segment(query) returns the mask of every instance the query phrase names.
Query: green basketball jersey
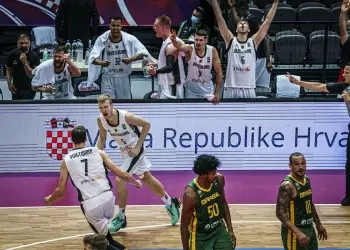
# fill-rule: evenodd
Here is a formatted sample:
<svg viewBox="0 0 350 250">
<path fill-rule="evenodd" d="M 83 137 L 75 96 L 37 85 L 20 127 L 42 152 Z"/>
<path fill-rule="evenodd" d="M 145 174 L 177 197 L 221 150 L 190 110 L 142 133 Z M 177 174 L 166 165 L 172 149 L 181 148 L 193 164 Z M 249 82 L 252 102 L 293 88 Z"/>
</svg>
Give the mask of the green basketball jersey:
<svg viewBox="0 0 350 250">
<path fill-rule="evenodd" d="M 218 178 L 215 178 L 214 182 L 211 185 L 208 190 L 201 188 L 195 179 L 189 183 L 189 186 L 193 188 L 196 194 L 196 204 L 195 209 L 193 212 L 192 220 L 190 226 L 190 231 L 193 233 L 203 233 L 207 234 L 214 231 L 219 228 L 222 228 L 219 226 L 225 225 L 224 220 L 224 207 L 222 201 L 222 187 L 220 186 Z"/>
<path fill-rule="evenodd" d="M 289 205 L 288 213 L 290 221 L 298 227 L 308 227 L 313 226 L 312 205 L 312 193 L 311 186 L 309 178 L 305 175 L 303 183 L 300 182 L 294 179 L 290 173 L 283 181 L 290 181 L 294 185 L 297 192 L 296 197 L 291 200 Z"/>
</svg>

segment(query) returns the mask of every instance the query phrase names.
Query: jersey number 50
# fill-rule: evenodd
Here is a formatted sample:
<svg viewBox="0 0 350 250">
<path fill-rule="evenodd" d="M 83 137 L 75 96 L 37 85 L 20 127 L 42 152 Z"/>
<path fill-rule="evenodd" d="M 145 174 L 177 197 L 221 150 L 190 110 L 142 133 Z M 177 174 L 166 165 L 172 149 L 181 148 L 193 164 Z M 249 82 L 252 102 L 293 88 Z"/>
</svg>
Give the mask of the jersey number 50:
<svg viewBox="0 0 350 250">
<path fill-rule="evenodd" d="M 208 212 L 209 218 L 211 218 L 215 217 L 219 215 L 219 210 L 218 205 L 219 204 L 215 203 L 212 205 L 208 206 Z"/>
</svg>

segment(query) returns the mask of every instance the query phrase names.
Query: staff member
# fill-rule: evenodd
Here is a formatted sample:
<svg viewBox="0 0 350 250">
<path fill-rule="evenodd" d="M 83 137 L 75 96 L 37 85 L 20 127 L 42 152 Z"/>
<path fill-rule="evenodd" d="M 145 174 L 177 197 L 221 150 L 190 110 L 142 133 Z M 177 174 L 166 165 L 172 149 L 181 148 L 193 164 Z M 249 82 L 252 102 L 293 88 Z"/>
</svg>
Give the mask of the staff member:
<svg viewBox="0 0 350 250">
<path fill-rule="evenodd" d="M 8 87 L 12 94 L 12 100 L 17 100 L 34 99 L 35 95 L 35 91 L 33 91 L 31 86 L 32 70 L 40 64 L 40 59 L 37 53 L 30 49 L 30 37 L 25 34 L 22 34 L 18 37 L 17 42 L 18 48 L 11 51 L 7 59 L 6 68 L 6 75 Z"/>
</svg>

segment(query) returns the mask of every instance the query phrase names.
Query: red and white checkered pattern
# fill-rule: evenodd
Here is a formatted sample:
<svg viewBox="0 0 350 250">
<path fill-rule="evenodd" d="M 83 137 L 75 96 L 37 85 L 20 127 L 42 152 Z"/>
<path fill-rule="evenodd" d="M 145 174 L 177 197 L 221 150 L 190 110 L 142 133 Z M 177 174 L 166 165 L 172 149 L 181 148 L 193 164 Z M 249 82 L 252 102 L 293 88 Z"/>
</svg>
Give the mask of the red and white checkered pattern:
<svg viewBox="0 0 350 250">
<path fill-rule="evenodd" d="M 55 12 L 57 11 L 60 1 L 61 0 L 34 0 L 39 3 L 43 6 L 48 8 Z"/>
<path fill-rule="evenodd" d="M 71 140 L 71 137 L 72 131 L 67 129 L 68 130 L 47 130 L 46 133 L 46 148 L 49 155 L 52 159 L 57 160 L 62 160 L 64 156 L 68 154 L 69 149 L 73 149 L 73 144 Z"/>
</svg>

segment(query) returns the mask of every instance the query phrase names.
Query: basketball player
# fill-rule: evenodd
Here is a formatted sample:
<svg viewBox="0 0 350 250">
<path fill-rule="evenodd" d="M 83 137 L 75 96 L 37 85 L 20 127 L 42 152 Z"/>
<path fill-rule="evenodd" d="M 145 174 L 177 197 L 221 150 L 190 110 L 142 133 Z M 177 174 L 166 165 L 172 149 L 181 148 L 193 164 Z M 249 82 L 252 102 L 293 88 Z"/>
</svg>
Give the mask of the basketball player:
<svg viewBox="0 0 350 250">
<path fill-rule="evenodd" d="M 158 59 L 157 69 L 152 65 L 149 66 L 148 73 L 152 75 L 158 75 L 159 93 L 159 99 L 165 99 L 169 98 L 174 99 L 179 98 L 183 98 L 183 84 L 185 80 L 185 74 L 183 61 L 182 56 L 179 51 L 172 43 L 170 39 L 171 33 L 171 21 L 169 17 L 165 16 L 161 16 L 156 18 L 153 28 L 156 34 L 156 37 L 164 39 L 161 47 Z M 176 38 L 179 43 L 184 44 L 184 43 L 180 38 Z M 176 92 L 176 96 L 172 93 Z"/>
<path fill-rule="evenodd" d="M 136 37 L 125 32 L 121 31 L 122 27 L 122 17 L 111 17 L 110 20 L 109 30 L 100 36 L 96 41 L 90 56 L 89 61 L 92 61 L 92 64 L 101 66 L 105 69 L 102 72 L 101 93 L 110 95 L 114 99 L 132 99 L 131 89 L 131 85 L 129 77 L 132 72 L 132 63 L 136 61 L 141 60 L 147 55 L 149 54 L 146 49 Z M 90 66 L 89 68 L 89 75 L 90 73 Z"/>
<path fill-rule="evenodd" d="M 111 171 L 122 179 L 122 180 L 140 187 L 142 186 L 141 182 L 133 179 L 131 175 L 119 169 L 111 160 L 105 152 L 94 147 L 85 147 L 86 137 L 86 129 L 82 126 L 78 126 L 72 130 L 72 140 L 74 144 L 74 150 L 67 154 L 61 164 L 59 184 L 53 194 L 45 198 L 45 204 L 50 205 L 64 196 L 69 175 L 73 185 L 77 188 L 78 194 L 78 199 L 81 204 L 81 208 L 89 224 L 94 232 L 105 236 L 111 245 L 124 250 L 126 248 L 118 242 L 114 241 L 108 229 L 109 219 L 113 217 L 114 211 L 115 198 L 111 189 L 112 185 L 108 177 L 108 172 L 104 165 Z"/>
<path fill-rule="evenodd" d="M 281 232 L 284 249 L 296 250 L 307 249 L 318 249 L 318 244 L 316 234 L 313 225 L 313 221 L 316 225 L 316 228 L 318 232 L 318 238 L 321 240 L 327 240 L 327 233 L 325 229 L 322 225 L 319 218 L 315 207 L 312 201 L 312 192 L 310 180 L 305 174 L 306 168 L 306 162 L 303 154 L 296 152 L 289 156 L 289 168 L 291 169 L 291 173 L 284 179 L 280 185 L 277 201 L 276 212 L 277 217 L 282 223 Z"/>
<path fill-rule="evenodd" d="M 208 155 L 200 155 L 195 159 L 193 170 L 198 176 L 186 187 L 183 197 L 183 205 L 181 219 L 181 234 L 183 250 L 231 250 L 235 248 L 236 244 L 236 239 L 233 231 L 230 212 L 225 196 L 224 185 L 225 187 L 225 180 L 222 174 L 217 173 L 217 169 L 221 164 L 219 160 L 214 156 Z"/>
<path fill-rule="evenodd" d="M 173 226 L 178 222 L 179 216 L 179 211 L 180 203 L 178 198 L 169 196 L 165 191 L 163 185 L 150 173 L 151 163 L 145 156 L 144 141 L 150 129 L 150 123 L 142 118 L 134 115 L 126 110 L 122 110 L 114 109 L 111 97 L 103 94 L 98 97 L 99 109 L 101 113 L 97 120 L 99 128 L 99 139 L 97 145 L 99 149 L 103 150 L 108 132 L 120 148 L 123 159 L 122 169 L 130 174 L 136 174 L 141 180 L 145 184 L 163 201 L 168 212 L 171 217 L 171 222 Z M 110 232 L 115 232 L 122 228 L 125 228 L 127 224 L 125 213 L 128 195 L 128 192 L 124 181 L 117 177 L 116 182 L 118 198 L 119 212 L 113 220 L 110 227 Z M 143 127 L 140 133 L 138 127 Z"/>
<path fill-rule="evenodd" d="M 219 103 L 220 99 L 220 92 L 222 80 L 222 71 L 220 59 L 217 51 L 214 47 L 207 45 L 208 39 L 207 33 L 203 30 L 199 30 L 195 32 L 194 39 L 195 44 L 189 45 L 178 42 L 176 38 L 176 31 L 172 31 L 170 38 L 174 47 L 185 54 L 188 65 L 188 71 L 185 83 L 185 95 L 187 99 L 194 98 L 196 99 L 201 98 L 208 98 L 214 94 L 211 100 L 215 104 Z M 214 89 L 214 85 L 212 81 L 212 75 L 211 73 L 213 66 L 216 72 L 216 81 L 215 92 Z"/>
<path fill-rule="evenodd" d="M 270 25 L 275 15 L 279 0 L 275 0 L 263 23 L 260 27 L 257 33 L 250 38 L 248 38 L 249 30 L 249 25 L 247 20 L 243 19 L 237 24 L 237 37 L 234 37 L 230 30 L 228 29 L 222 14 L 217 0 L 212 1 L 214 11 L 218 24 L 220 33 L 225 42 L 228 60 L 226 74 L 226 78 L 224 87 L 224 98 L 252 98 L 256 97 L 255 90 L 256 52 L 256 50 L 267 34 Z"/>
<path fill-rule="evenodd" d="M 75 99 L 75 96 L 73 94 L 72 77 L 79 77 L 81 74 L 80 69 L 73 63 L 71 61 L 68 54 L 66 54 L 66 50 L 64 46 L 59 46 L 53 50 L 54 59 L 49 60 L 42 63 L 36 68 L 34 69 L 32 73 L 35 76 L 32 80 L 32 89 L 37 92 L 43 92 L 43 99 Z"/>
</svg>

